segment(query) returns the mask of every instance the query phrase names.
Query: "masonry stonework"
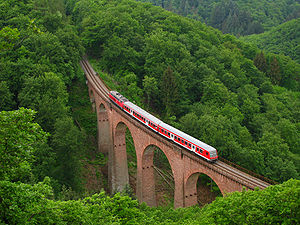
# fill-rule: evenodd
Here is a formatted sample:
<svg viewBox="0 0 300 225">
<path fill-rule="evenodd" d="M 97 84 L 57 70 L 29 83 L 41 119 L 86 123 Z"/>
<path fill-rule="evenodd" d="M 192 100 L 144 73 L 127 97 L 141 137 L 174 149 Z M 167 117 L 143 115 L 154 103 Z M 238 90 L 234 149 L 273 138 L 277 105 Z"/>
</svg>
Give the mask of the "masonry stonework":
<svg viewBox="0 0 300 225">
<path fill-rule="evenodd" d="M 197 204 L 197 191 L 196 187 L 199 174 L 203 173 L 210 177 L 218 186 L 223 195 L 229 192 L 242 190 L 243 185 L 225 175 L 202 160 L 194 160 L 187 155 L 186 151 L 151 131 L 147 128 L 116 107 L 108 100 L 99 93 L 88 83 L 89 92 L 91 101 L 97 113 L 99 150 L 102 152 L 108 152 L 109 164 L 108 172 L 109 176 L 110 191 L 113 193 L 117 191 L 122 191 L 129 182 L 127 161 L 125 137 L 126 127 L 130 131 L 133 139 L 136 152 L 137 162 L 137 179 L 136 196 L 140 202 L 145 202 L 150 206 L 156 206 L 154 170 L 153 165 L 154 146 L 158 147 L 166 156 L 168 160 L 172 170 L 175 185 L 174 196 L 174 208 L 191 206 Z"/>
</svg>

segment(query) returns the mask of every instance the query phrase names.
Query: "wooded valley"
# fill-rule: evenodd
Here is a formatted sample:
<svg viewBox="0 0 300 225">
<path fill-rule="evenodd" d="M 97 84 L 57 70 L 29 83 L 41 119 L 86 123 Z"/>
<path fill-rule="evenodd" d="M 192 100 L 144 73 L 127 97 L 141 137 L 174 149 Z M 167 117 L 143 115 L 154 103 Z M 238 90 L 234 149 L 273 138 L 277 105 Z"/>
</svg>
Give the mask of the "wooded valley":
<svg viewBox="0 0 300 225">
<path fill-rule="evenodd" d="M 0 223 L 7 224 L 95 224 L 231 224 L 250 223 L 274 224 L 278 223 L 295 224 L 300 221 L 300 141 L 300 47 L 299 1 L 221 1 L 203 0 L 183 1 L 175 0 L 153 1 L 115 0 L 0 0 L 0 216 Z M 220 156 L 239 165 L 279 183 L 262 191 L 245 191 L 218 198 L 213 203 L 202 208 L 196 207 L 175 210 L 170 207 L 150 208 L 144 204 L 140 204 L 124 193 L 108 196 L 103 190 L 107 190 L 107 181 L 99 168 L 106 164 L 107 156 L 97 153 L 97 137 L 96 116 L 90 104 L 84 75 L 79 66 L 79 61 L 84 54 L 88 55 L 93 65 L 107 85 L 123 94 L 131 101 L 173 126 L 215 147 Z M 91 165 L 96 167 L 99 184 L 91 188 L 87 174 Z"/>
</svg>

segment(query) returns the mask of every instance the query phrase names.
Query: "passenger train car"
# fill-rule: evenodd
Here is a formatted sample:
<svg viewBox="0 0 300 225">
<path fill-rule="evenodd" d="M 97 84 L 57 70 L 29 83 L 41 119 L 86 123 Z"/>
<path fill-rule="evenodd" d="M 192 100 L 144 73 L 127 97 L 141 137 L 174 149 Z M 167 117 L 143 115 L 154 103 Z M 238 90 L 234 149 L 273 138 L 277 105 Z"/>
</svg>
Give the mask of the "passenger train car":
<svg viewBox="0 0 300 225">
<path fill-rule="evenodd" d="M 109 96 L 112 102 L 118 106 L 124 111 L 137 120 L 142 123 L 149 128 L 161 135 L 170 140 L 201 157 L 211 162 L 218 160 L 217 150 L 211 146 L 169 125 L 165 123 L 149 113 L 132 103 L 122 95 L 116 91 L 110 91 Z"/>
</svg>

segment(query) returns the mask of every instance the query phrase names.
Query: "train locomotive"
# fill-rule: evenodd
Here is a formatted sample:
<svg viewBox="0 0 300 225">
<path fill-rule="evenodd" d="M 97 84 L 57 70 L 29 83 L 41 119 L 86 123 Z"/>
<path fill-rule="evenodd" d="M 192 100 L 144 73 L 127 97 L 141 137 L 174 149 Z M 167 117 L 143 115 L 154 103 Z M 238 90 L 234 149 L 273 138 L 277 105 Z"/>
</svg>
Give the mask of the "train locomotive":
<svg viewBox="0 0 300 225">
<path fill-rule="evenodd" d="M 173 142 L 203 158 L 208 161 L 213 162 L 218 159 L 217 150 L 213 147 L 175 128 L 165 123 L 149 113 L 137 106 L 131 102 L 126 98 L 116 91 L 110 91 L 109 98 L 110 96 L 111 101 L 132 117 L 139 121 L 139 122 L 143 124 L 157 133 Z"/>
</svg>

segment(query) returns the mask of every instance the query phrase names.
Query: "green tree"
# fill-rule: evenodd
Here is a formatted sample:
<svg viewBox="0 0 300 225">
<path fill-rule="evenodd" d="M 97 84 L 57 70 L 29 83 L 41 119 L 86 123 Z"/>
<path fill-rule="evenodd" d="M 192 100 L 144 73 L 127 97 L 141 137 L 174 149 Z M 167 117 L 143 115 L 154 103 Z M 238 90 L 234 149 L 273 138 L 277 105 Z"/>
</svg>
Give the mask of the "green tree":
<svg viewBox="0 0 300 225">
<path fill-rule="evenodd" d="M 146 75 L 143 80 L 143 87 L 145 94 L 146 92 L 147 99 L 147 103 L 148 107 L 153 106 L 153 102 L 151 105 L 151 101 L 157 96 L 158 92 L 158 86 L 157 81 L 155 77 L 150 77 Z"/>
<path fill-rule="evenodd" d="M 12 110 L 14 105 L 15 105 L 13 98 L 13 96 L 9 89 L 9 88 L 6 81 L 0 81 L 0 97 L 1 95 L 0 104 L 0 111 L 5 110 Z"/>
<path fill-rule="evenodd" d="M 254 59 L 254 65 L 261 71 L 265 73 L 267 72 L 268 67 L 266 61 L 266 59 L 262 50 L 260 53 L 257 53 Z"/>
<path fill-rule="evenodd" d="M 53 173 L 54 174 L 54 178 L 58 180 L 61 184 L 71 188 L 76 191 L 81 191 L 81 171 L 82 167 L 81 165 L 80 158 L 84 150 L 83 142 L 84 138 L 84 133 L 80 132 L 78 128 L 74 124 L 70 117 L 63 117 L 57 119 L 54 126 L 55 132 L 54 132 L 51 144 L 55 152 L 57 158 L 56 161 L 56 166 Z"/>
<path fill-rule="evenodd" d="M 35 152 L 39 150 L 38 148 L 42 145 L 46 145 L 47 139 L 47 135 L 38 124 L 33 121 L 34 119 L 35 111 L 28 109 L 20 108 L 19 110 L 13 111 L 4 111 L 0 112 L 0 180 L 23 181 L 28 181 L 28 179 L 31 179 L 31 170 Z"/>
<path fill-rule="evenodd" d="M 25 82 L 24 87 L 19 95 L 20 105 L 25 107 L 29 107 L 37 111 L 37 120 L 40 125 L 47 131 L 52 132 L 54 129 L 54 124 L 57 118 L 63 117 L 67 112 L 68 107 L 66 107 L 68 95 L 66 91 L 66 87 L 60 78 L 56 74 L 52 73 L 45 73 L 44 75 L 39 77 L 33 78 L 28 78 Z"/>
<path fill-rule="evenodd" d="M 12 48 L 16 45 L 18 40 L 19 40 L 20 33 L 17 28 L 15 28 L 13 29 L 9 27 L 5 27 L 0 30 L 0 53 L 5 51 L 12 50 Z"/>
<path fill-rule="evenodd" d="M 176 78 L 174 75 L 173 71 L 170 66 L 168 66 L 164 73 L 163 78 L 162 76 L 161 87 L 162 99 L 165 110 L 166 115 L 168 116 L 176 114 L 176 110 L 178 107 L 180 97 L 179 92 L 179 90 Z"/>
<path fill-rule="evenodd" d="M 270 70 L 269 75 L 273 84 L 279 84 L 281 79 L 280 74 L 280 68 L 277 60 L 274 56 L 270 64 Z"/>
</svg>

